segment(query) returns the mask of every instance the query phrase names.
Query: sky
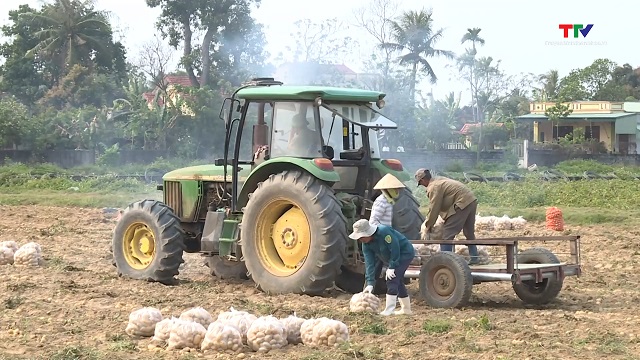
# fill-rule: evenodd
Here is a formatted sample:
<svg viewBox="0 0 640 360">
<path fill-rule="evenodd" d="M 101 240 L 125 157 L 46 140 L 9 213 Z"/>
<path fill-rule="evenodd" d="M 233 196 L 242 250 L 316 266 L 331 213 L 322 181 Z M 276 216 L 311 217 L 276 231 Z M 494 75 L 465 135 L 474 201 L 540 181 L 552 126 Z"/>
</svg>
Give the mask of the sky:
<svg viewBox="0 0 640 360">
<path fill-rule="evenodd" d="M 640 51 L 633 50 L 637 34 L 631 30 L 640 9 L 640 4 L 631 1 L 613 0 L 598 3 L 594 0 L 570 1 L 539 0 L 535 1 L 492 0 L 484 1 L 458 0 L 436 0 L 429 2 L 418 0 L 402 0 L 400 10 L 418 10 L 422 8 L 432 9 L 436 27 L 444 29 L 444 36 L 436 47 L 462 54 L 466 46 L 459 43 L 467 28 L 479 27 L 486 44 L 478 49 L 478 56 L 490 56 L 501 62 L 502 69 L 509 75 L 524 73 L 540 74 L 556 68 L 562 77 L 572 70 L 590 65 L 597 58 L 608 58 L 620 64 L 628 63 L 635 67 L 640 66 Z M 295 31 L 294 21 L 309 18 L 316 22 L 335 17 L 345 22 L 354 23 L 354 11 L 370 4 L 371 0 L 326 0 L 320 1 L 262 0 L 260 7 L 253 13 L 256 20 L 264 25 L 268 51 L 274 56 L 293 45 L 290 34 Z M 153 39 L 156 33 L 155 22 L 160 10 L 147 8 L 144 0 L 96 0 L 97 7 L 112 13 L 112 21 L 128 51 L 130 57 L 135 57 L 143 44 Z M 439 79 L 435 86 L 425 81 L 417 87 L 424 92 L 432 92 L 436 99 L 441 98 L 450 92 L 462 93 L 462 103 L 470 101 L 467 88 L 448 65 L 450 61 L 435 58 L 430 61 Z M 356 71 L 364 71 L 359 59 L 367 59 L 374 44 L 373 39 L 353 24 L 347 32 L 361 44 L 344 63 Z M 566 43 L 558 24 L 594 24 L 587 37 L 574 39 L 583 45 L 559 45 L 555 42 Z M 1 0 L 0 5 L 0 23 L 6 23 L 8 11 L 26 3 L 36 7 L 42 1 L 24 0 Z M 181 56 L 176 52 L 175 60 Z"/>
</svg>

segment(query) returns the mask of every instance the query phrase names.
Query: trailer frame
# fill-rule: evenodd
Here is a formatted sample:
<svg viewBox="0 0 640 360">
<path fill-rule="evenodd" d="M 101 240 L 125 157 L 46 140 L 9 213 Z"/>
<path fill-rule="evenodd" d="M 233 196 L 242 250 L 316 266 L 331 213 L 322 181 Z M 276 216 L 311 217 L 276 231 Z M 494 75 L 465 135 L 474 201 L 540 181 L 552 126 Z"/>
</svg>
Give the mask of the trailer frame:
<svg viewBox="0 0 640 360">
<path fill-rule="evenodd" d="M 459 307 L 464 305 L 468 300 L 471 290 L 471 285 L 479 284 L 485 282 L 510 281 L 517 294 L 524 302 L 539 304 L 549 303 L 558 293 L 566 277 L 571 276 L 579 277 L 581 273 L 580 236 L 528 236 L 483 238 L 472 240 L 411 240 L 411 244 L 436 245 L 443 244 L 466 245 L 505 246 L 506 263 L 493 263 L 482 265 L 469 265 L 461 256 L 454 253 L 440 256 L 432 255 L 417 255 L 426 260 L 421 266 L 410 266 L 405 274 L 406 278 L 420 279 L 420 291 L 430 305 L 437 307 Z M 470 284 L 465 283 L 469 281 L 461 281 L 462 285 L 469 288 L 458 293 L 459 300 L 441 302 L 429 299 L 433 294 L 433 285 L 434 279 L 428 279 L 425 270 L 435 266 L 429 262 L 435 257 L 438 261 L 450 264 L 448 273 L 455 272 L 458 281 L 466 279 L 470 280 Z M 544 248 L 536 247 L 537 251 L 553 261 L 541 262 L 519 262 L 518 257 L 527 255 L 531 258 L 532 251 L 519 253 L 519 243 L 546 242 L 562 242 L 569 241 L 570 262 L 560 262 L 552 252 Z M 556 285 L 555 294 L 540 298 L 523 296 L 522 293 L 527 286 L 541 286 L 552 281 Z"/>
</svg>

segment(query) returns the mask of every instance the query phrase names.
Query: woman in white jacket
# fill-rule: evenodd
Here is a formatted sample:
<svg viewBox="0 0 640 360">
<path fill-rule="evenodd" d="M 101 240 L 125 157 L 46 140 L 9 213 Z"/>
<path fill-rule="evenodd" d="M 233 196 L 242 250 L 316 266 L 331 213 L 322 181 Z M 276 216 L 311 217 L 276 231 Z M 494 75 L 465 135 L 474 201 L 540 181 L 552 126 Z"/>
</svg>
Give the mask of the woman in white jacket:
<svg viewBox="0 0 640 360">
<path fill-rule="evenodd" d="M 372 225 L 376 225 L 380 224 L 388 226 L 392 226 L 393 214 L 393 205 L 399 196 L 402 189 L 406 187 L 401 181 L 391 174 L 387 174 L 377 182 L 373 189 L 382 191 L 382 194 L 377 197 L 374 202 L 371 211 L 369 222 Z"/>
</svg>

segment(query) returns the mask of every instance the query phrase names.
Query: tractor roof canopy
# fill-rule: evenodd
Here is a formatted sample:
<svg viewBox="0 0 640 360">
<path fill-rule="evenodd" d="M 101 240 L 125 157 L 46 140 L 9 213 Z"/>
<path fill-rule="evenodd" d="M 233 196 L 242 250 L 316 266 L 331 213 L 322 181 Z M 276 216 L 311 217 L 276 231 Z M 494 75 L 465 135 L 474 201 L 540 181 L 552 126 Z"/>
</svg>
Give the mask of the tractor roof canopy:
<svg viewBox="0 0 640 360">
<path fill-rule="evenodd" d="M 325 101 L 358 102 L 375 102 L 384 98 L 386 94 L 381 92 L 350 88 L 345 88 L 318 86 L 257 86 L 242 89 L 237 93 L 237 97 L 241 99 L 252 100 L 301 100 L 312 101 L 319 96 Z"/>
</svg>

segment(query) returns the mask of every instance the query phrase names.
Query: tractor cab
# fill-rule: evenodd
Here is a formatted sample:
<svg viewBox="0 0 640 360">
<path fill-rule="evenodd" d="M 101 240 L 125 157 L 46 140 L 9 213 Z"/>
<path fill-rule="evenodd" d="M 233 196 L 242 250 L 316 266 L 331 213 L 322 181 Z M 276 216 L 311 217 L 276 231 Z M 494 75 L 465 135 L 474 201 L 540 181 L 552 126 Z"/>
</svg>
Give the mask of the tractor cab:
<svg viewBox="0 0 640 360">
<path fill-rule="evenodd" d="M 226 122 L 225 158 L 217 160 L 216 165 L 229 164 L 234 174 L 243 169 L 243 165 L 255 169 L 266 161 L 276 159 L 309 159 L 325 169 L 335 172 L 339 178 L 331 184 L 334 190 L 364 196 L 370 192 L 373 185 L 372 160 L 395 171 L 403 172 L 402 164 L 395 160 L 382 160 L 378 140 L 378 129 L 397 129 L 395 123 L 373 108 L 372 101 L 380 110 L 384 105 L 384 93 L 363 90 L 306 86 L 285 86 L 271 78 L 258 78 L 239 89 L 225 102 L 219 116 Z M 238 188 L 242 182 L 241 177 L 231 176 L 239 179 L 237 184 L 232 184 L 232 193 L 240 196 Z"/>
</svg>

